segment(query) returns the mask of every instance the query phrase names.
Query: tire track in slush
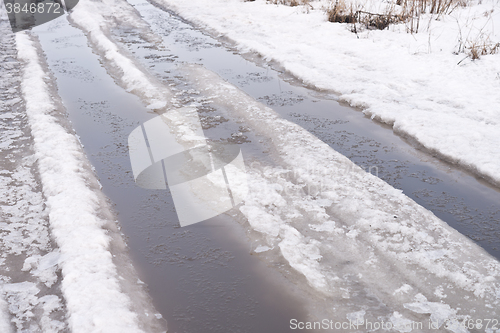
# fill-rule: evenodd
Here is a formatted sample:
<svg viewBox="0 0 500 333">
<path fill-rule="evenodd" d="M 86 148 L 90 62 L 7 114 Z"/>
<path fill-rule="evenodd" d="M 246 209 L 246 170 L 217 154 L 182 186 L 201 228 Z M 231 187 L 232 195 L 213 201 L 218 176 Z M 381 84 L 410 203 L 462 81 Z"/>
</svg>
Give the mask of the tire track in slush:
<svg viewBox="0 0 500 333">
<path fill-rule="evenodd" d="M 136 71 L 135 61 L 126 59 L 110 37 L 95 29 L 88 35 L 89 47 L 86 36 L 63 19 L 36 29 L 56 80 L 59 91 L 74 127 L 92 164 L 96 169 L 105 194 L 113 201 L 135 265 L 140 273 L 140 277 L 148 286 L 157 310 L 168 320 L 169 332 L 225 332 L 286 331 L 290 318 L 307 318 L 303 305 L 305 297 L 298 298 L 289 282 L 256 258 L 248 255 L 248 244 L 242 243 L 244 229 L 229 216 L 221 216 L 201 225 L 179 230 L 172 201 L 167 192 L 144 190 L 136 186 L 131 175 L 128 154 L 126 147 L 128 134 L 137 126 L 157 115 L 145 106 L 152 106 L 146 95 L 151 87 L 156 91 L 165 91 L 164 95 L 156 94 L 157 99 L 164 98 L 166 104 L 174 93 L 147 73 Z M 93 22 L 101 20 L 97 14 L 86 12 L 84 7 L 80 19 L 94 27 Z M 122 75 L 124 69 L 140 74 L 135 77 Z M 121 13 L 128 11 L 117 6 L 107 6 Z M 112 51 L 108 53 L 105 48 L 111 45 Z M 105 22 L 116 22 L 109 17 Z M 132 91 L 138 98 L 124 90 Z M 78 22 L 74 15 L 70 20 Z"/>
</svg>

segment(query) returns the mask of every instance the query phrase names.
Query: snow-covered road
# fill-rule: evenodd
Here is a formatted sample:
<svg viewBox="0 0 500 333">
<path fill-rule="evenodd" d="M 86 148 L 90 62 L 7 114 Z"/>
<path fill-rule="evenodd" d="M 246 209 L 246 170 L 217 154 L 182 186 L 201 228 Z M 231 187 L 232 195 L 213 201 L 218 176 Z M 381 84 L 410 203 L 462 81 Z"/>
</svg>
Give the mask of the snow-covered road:
<svg viewBox="0 0 500 333">
<path fill-rule="evenodd" d="M 500 318 L 500 263 L 471 241 L 398 190 L 362 169 L 301 127 L 286 119 L 201 65 L 186 64 L 175 69 L 174 78 L 159 76 L 128 44 L 126 34 L 161 50 L 165 48 L 162 36 L 126 2 L 121 0 L 105 0 L 96 2 L 82 2 L 70 16 L 70 22 L 86 34 L 90 46 L 117 84 L 142 100 L 144 106 L 157 113 L 165 113 L 171 123 L 182 121 L 181 107 L 187 104 L 202 111 L 211 108 L 222 119 L 244 130 L 226 139 L 250 147 L 247 162 L 250 197 L 230 216 L 245 228 L 252 241 L 252 253 L 272 264 L 308 297 L 309 320 L 327 318 L 340 323 L 355 319 L 391 323 L 392 331 L 407 332 L 409 323 L 422 323 L 425 331 L 431 321 L 439 327 L 432 331 L 469 332 L 457 323 L 465 319 L 480 320 Z M 122 283 L 119 276 L 124 263 L 113 260 L 109 242 L 115 242 L 114 251 L 123 249 L 113 216 L 69 123 L 64 119 L 64 109 L 55 89 L 55 83 L 42 57 L 36 34 L 20 33 L 15 37 L 5 32 L 1 37 L 2 57 L 2 110 L 1 163 L 2 209 L 3 282 L 0 303 L 0 329 L 14 329 L 9 319 L 21 330 L 60 332 L 69 329 L 74 332 L 137 332 L 158 329 L 157 322 L 147 320 L 143 314 L 155 311 L 150 308 L 137 311 L 133 306 L 134 297 L 125 292 L 132 284 L 130 272 Z M 179 130 L 177 137 L 181 145 L 192 139 Z M 224 121 L 215 121 L 210 126 L 218 126 Z M 292 169 L 293 177 L 285 176 Z M 496 329 L 481 330 L 496 333 Z"/>
</svg>

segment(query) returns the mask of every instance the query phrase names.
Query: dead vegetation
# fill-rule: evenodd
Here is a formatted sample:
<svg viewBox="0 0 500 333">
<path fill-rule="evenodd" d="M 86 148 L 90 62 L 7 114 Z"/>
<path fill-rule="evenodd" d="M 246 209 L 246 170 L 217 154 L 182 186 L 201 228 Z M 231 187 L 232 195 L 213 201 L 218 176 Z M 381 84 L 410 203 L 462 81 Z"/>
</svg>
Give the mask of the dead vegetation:
<svg viewBox="0 0 500 333">
<path fill-rule="evenodd" d="M 491 21 L 494 10 L 489 10 L 482 15 L 488 19 L 484 24 L 484 25 L 478 28 L 474 28 L 474 18 L 471 18 L 461 23 L 457 22 L 459 32 L 458 43 L 456 54 L 464 53 L 473 60 L 480 59 L 481 56 L 495 54 L 500 52 L 500 43 L 492 41 L 490 37 L 490 32 L 486 28 Z"/>
<path fill-rule="evenodd" d="M 280 4 L 287 5 L 293 7 L 301 5 L 305 5 L 308 6 L 310 1 L 311 0 L 267 0 L 268 3 L 275 4 Z"/>
<path fill-rule="evenodd" d="M 425 14 L 429 14 L 430 19 L 438 19 L 442 16 L 452 13 L 457 7 L 466 7 L 469 0 L 398 0 L 394 3 L 387 5 L 384 10 L 375 13 L 364 10 L 365 6 L 350 0 L 334 0 L 326 10 L 329 22 L 347 23 L 352 24 L 352 31 L 356 33 L 362 27 L 369 29 L 378 29 L 382 30 L 387 28 L 392 24 L 405 24 L 408 33 L 418 33 L 421 28 L 421 17 Z M 479 59 L 483 55 L 495 54 L 500 52 L 500 43 L 492 42 L 488 36 L 484 34 L 482 28 L 475 38 L 471 38 L 470 33 L 467 37 L 463 38 L 460 30 L 458 53 L 464 53 L 473 60 Z M 491 15 L 491 12 L 484 14 Z"/>
<path fill-rule="evenodd" d="M 353 31 L 356 32 L 357 28 L 356 23 L 361 24 L 370 29 L 378 29 L 382 30 L 386 28 L 391 24 L 401 22 L 401 18 L 389 11 L 382 14 L 365 11 L 361 9 L 362 7 L 354 5 L 353 3 L 348 4 L 343 0 L 336 0 L 334 4 L 331 8 L 327 9 L 328 21 L 342 23 L 349 23 L 353 24 Z"/>
<path fill-rule="evenodd" d="M 464 7 L 468 6 L 471 0 L 397 0 L 381 2 L 384 6 L 379 10 L 372 12 L 367 4 L 369 0 L 332 0 L 327 8 L 324 8 L 327 14 L 328 21 L 333 22 L 351 24 L 351 31 L 358 33 L 359 30 L 366 29 L 374 29 L 383 30 L 394 24 L 404 24 L 408 33 L 418 33 L 421 28 L 421 19 L 423 15 L 427 14 L 430 19 L 439 20 L 441 16 L 450 14 L 459 7 Z M 494 43 L 488 37 L 481 33 L 475 38 L 470 38 L 470 35 L 463 39 L 460 31 L 459 44 L 457 53 L 464 53 L 473 60 L 478 59 L 484 55 L 494 54 L 500 52 L 500 43 Z M 267 3 L 279 5 L 296 6 L 304 6 L 308 8 L 312 8 L 311 3 L 315 0 L 267 0 Z"/>
<path fill-rule="evenodd" d="M 480 59 L 481 56 L 488 55 L 497 54 L 500 50 L 500 43 L 491 42 L 490 38 L 482 33 L 480 33 L 474 38 L 467 37 L 467 38 L 464 42 L 460 37 L 457 53 L 464 53 L 468 56 L 473 60 Z"/>
<path fill-rule="evenodd" d="M 498 53 L 500 49 L 500 43 L 482 43 L 478 44 L 471 44 L 467 47 L 466 48 L 466 54 L 468 54 L 473 60 L 478 59 L 483 55 L 487 55 L 494 54 Z"/>
<path fill-rule="evenodd" d="M 422 14 L 431 14 L 438 17 L 438 16 L 450 13 L 459 6 L 465 6 L 467 0 L 398 0 L 394 3 L 387 5 L 382 12 L 376 13 L 365 10 L 365 6 L 361 4 L 355 4 L 352 2 L 346 3 L 346 0 L 334 0 L 326 11 L 330 22 L 348 23 L 359 24 L 369 29 L 386 29 L 390 24 L 403 23 L 407 23 L 408 32 L 413 33 L 417 33 L 420 26 L 420 18 Z M 356 31 L 357 27 L 353 25 L 353 30 Z"/>
</svg>

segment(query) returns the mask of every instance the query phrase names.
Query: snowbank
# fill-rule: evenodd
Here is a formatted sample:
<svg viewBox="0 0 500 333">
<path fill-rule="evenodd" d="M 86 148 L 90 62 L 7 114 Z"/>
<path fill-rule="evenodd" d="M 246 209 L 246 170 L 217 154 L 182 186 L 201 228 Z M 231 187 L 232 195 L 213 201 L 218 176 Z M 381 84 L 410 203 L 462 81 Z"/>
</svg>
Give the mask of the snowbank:
<svg viewBox="0 0 500 333">
<path fill-rule="evenodd" d="M 47 213 L 44 206 L 44 198 L 37 180 L 36 161 L 32 147 L 33 141 L 21 98 L 18 94 L 21 80 L 14 35 L 11 31 L 8 22 L 0 21 L 0 237 L 0 332 L 11 332 L 15 325 L 17 331 L 31 330 L 55 333 L 67 330 L 64 315 L 65 307 L 59 287 L 60 279 L 58 275 L 59 254 L 50 238 Z"/>
<path fill-rule="evenodd" d="M 500 54 L 483 56 L 479 61 L 470 61 L 463 53 L 453 54 L 461 48 L 488 35 L 492 42 L 500 42 L 500 6 L 497 1 L 488 0 L 479 5 L 456 9 L 451 15 L 441 17 L 439 21 L 424 16 L 421 20 L 421 31 L 417 34 L 407 34 L 405 25 L 401 25 L 382 31 L 367 30 L 354 34 L 347 25 L 327 22 L 325 13 L 321 8 L 326 2 L 310 2 L 316 9 L 306 13 L 304 6 L 294 7 L 270 5 L 264 0 L 249 2 L 238 0 L 213 0 L 208 7 L 205 0 L 154 0 L 158 3 L 172 8 L 182 16 L 236 42 L 240 50 L 258 52 L 267 59 L 276 61 L 285 69 L 308 84 L 337 92 L 340 100 L 362 108 L 364 113 L 393 126 L 396 133 L 411 138 L 430 151 L 480 175 L 495 183 L 500 184 L 500 114 L 497 110 L 500 106 Z"/>
<path fill-rule="evenodd" d="M 62 268 L 61 288 L 66 301 L 69 326 L 73 332 L 141 332 L 136 319 L 137 315 L 129 309 L 130 299 L 120 289 L 119 277 L 108 248 L 110 238 L 105 228 L 108 221 L 98 215 L 99 211 L 100 199 L 96 193 L 96 181 L 91 173 L 77 139 L 65 129 L 55 115 L 57 108 L 46 81 L 48 73 L 41 67 L 41 61 L 31 36 L 24 32 L 16 34 L 18 57 L 23 64 L 22 77 L 22 92 L 26 105 L 26 110 L 34 139 L 36 155 L 52 233 L 60 252 L 59 264 Z"/>
</svg>

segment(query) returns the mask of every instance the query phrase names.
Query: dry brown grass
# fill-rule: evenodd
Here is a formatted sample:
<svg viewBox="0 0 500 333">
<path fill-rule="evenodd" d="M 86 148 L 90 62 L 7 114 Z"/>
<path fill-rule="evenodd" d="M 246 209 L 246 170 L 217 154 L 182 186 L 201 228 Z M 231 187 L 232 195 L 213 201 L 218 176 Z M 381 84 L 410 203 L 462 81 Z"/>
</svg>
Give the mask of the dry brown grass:
<svg viewBox="0 0 500 333">
<path fill-rule="evenodd" d="M 293 6 L 305 5 L 309 5 L 310 0 L 267 0 L 268 3 L 275 4 L 281 4 L 290 6 L 295 7 Z"/>
<path fill-rule="evenodd" d="M 474 44 L 470 46 L 468 54 L 473 60 L 478 59 L 483 55 L 487 55 L 494 54 L 498 53 L 500 50 L 500 43 L 495 43 L 497 44 L 484 44 L 476 45 Z"/>
<path fill-rule="evenodd" d="M 457 53 L 455 54 L 464 53 L 473 60 L 480 59 L 481 56 L 495 54 L 500 52 L 500 43 L 491 40 L 491 31 L 486 29 L 490 22 L 491 22 L 493 10 L 484 13 L 483 15 L 488 19 L 481 28 L 475 27 L 473 23 L 474 17 L 470 18 L 466 22 L 461 24 L 457 21 L 459 33 Z"/>
<path fill-rule="evenodd" d="M 403 15 L 405 16 L 408 30 L 411 33 L 418 33 L 420 26 L 420 19 L 422 14 L 431 14 L 434 18 L 439 19 L 440 16 L 449 14 L 458 7 L 464 7 L 468 5 L 468 0 L 398 0 L 397 4 L 401 6 Z"/>
<path fill-rule="evenodd" d="M 334 4 L 331 8 L 327 9 L 328 21 L 332 22 L 345 23 L 354 23 L 358 22 L 359 18 L 357 16 L 357 9 L 354 4 L 350 3 L 348 6 L 344 0 L 336 0 Z"/>
<path fill-rule="evenodd" d="M 367 28 L 376 29 L 386 29 L 390 24 L 401 23 L 407 23 L 408 32 L 417 33 L 420 27 L 420 16 L 427 13 L 437 16 L 451 13 L 456 7 L 467 5 L 467 0 L 398 0 L 393 6 L 387 6 L 385 12 L 381 13 L 373 13 L 363 10 L 363 6 L 359 5 L 355 5 L 351 2 L 348 3 L 344 0 L 335 0 L 326 11 L 330 22 L 361 24 Z M 356 31 L 356 25 L 352 29 Z"/>
<path fill-rule="evenodd" d="M 466 42 L 463 48 L 463 53 L 469 56 L 472 60 L 480 59 L 481 56 L 495 54 L 500 52 L 500 43 L 494 43 L 487 37 L 480 36 L 474 40 L 470 40 Z"/>
<path fill-rule="evenodd" d="M 334 4 L 327 10 L 328 19 L 330 22 L 349 23 L 353 23 L 353 30 L 357 31 L 356 22 L 363 25 L 369 29 L 378 29 L 382 30 L 386 28 L 391 24 L 401 22 L 402 18 L 398 15 L 394 14 L 389 8 L 385 13 L 372 13 L 362 10 L 362 6 L 356 5 L 352 3 L 346 4 L 345 0 L 336 0 Z"/>
<path fill-rule="evenodd" d="M 333 22 L 352 24 L 352 31 L 357 33 L 359 28 L 374 29 L 382 30 L 387 28 L 392 24 L 405 23 L 408 33 L 418 33 L 421 25 L 421 16 L 424 14 L 430 14 L 433 19 L 439 19 L 440 16 L 449 14 L 454 11 L 457 7 L 464 7 L 468 6 L 470 0 L 395 0 L 396 2 L 391 5 L 387 6 L 384 12 L 373 13 L 365 10 L 363 5 L 358 4 L 351 0 L 332 0 L 329 7 L 325 9 L 328 17 L 328 21 Z M 464 43 L 460 37 L 459 53 L 465 53 L 469 57 L 475 60 L 484 55 L 493 54 L 500 52 L 500 43 L 494 43 L 482 35 L 471 41 L 468 37 Z M 268 3 L 292 6 L 310 6 L 310 0 L 267 0 Z"/>
</svg>

